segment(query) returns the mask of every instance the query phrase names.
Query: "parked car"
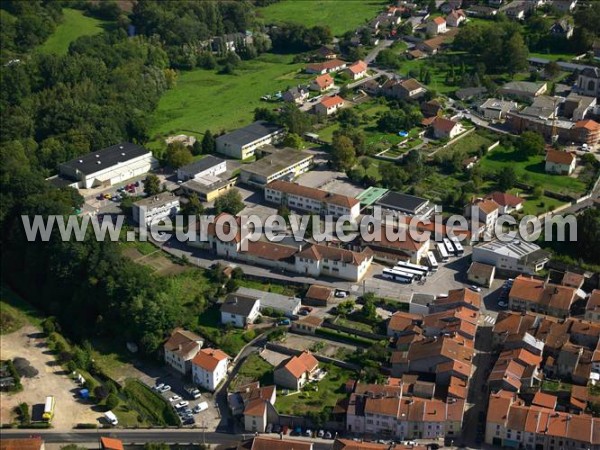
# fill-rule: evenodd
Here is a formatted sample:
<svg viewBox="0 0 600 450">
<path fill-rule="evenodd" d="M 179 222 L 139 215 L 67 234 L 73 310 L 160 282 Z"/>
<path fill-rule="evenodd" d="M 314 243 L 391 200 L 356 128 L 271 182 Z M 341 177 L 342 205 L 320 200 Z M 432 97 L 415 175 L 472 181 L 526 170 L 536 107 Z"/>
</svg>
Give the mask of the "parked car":
<svg viewBox="0 0 600 450">
<path fill-rule="evenodd" d="M 304 306 L 299 309 L 302 311 L 306 311 L 310 313 L 311 311 L 312 313 L 313 308 L 308 306 Z"/>
<path fill-rule="evenodd" d="M 160 392 L 162 393 L 167 392 L 171 390 L 171 387 L 172 386 L 163 384 L 159 391 Z"/>
<path fill-rule="evenodd" d="M 503 301 L 499 301 L 498 304 L 499 307 L 504 308 L 508 307 L 508 303 L 507 303 Z"/>
<path fill-rule="evenodd" d="M 154 386 L 154 390 L 161 391 L 161 389 L 166 385 L 163 383 L 161 383 Z"/>
<path fill-rule="evenodd" d="M 300 310 L 298 313 L 299 315 L 304 316 L 308 316 L 310 314 L 309 311 L 305 310 Z"/>
<path fill-rule="evenodd" d="M 277 322 L 278 327 L 279 326 L 289 326 L 291 323 L 292 322 L 288 319 L 282 319 Z"/>
<path fill-rule="evenodd" d="M 311 437 L 312 435 L 312 431 L 310 429 L 306 429 L 304 433 L 305 436 L 307 437 Z"/>
<path fill-rule="evenodd" d="M 188 391 L 190 395 L 193 399 L 197 399 L 201 397 L 201 392 L 197 389 L 190 389 L 192 390 Z"/>
<path fill-rule="evenodd" d="M 206 402 L 201 402 L 193 408 L 193 413 L 197 414 L 208 409 L 208 403 Z"/>
<path fill-rule="evenodd" d="M 469 285 L 469 289 L 470 289 L 475 292 L 481 292 L 481 288 L 475 285 L 471 285 L 470 287 Z"/>
<path fill-rule="evenodd" d="M 322 438 L 324 437 L 325 433 L 325 431 L 321 429 L 321 430 L 318 431 L 317 436 L 317 437 Z"/>
<path fill-rule="evenodd" d="M 174 395 L 168 399 L 170 400 L 168 401 L 172 402 L 179 401 L 183 399 L 178 395 Z"/>
<path fill-rule="evenodd" d="M 348 292 L 346 291 L 340 290 L 336 290 L 334 296 L 337 298 L 345 298 L 348 296 Z"/>
<path fill-rule="evenodd" d="M 179 403 L 175 404 L 175 408 L 179 409 L 184 408 L 189 405 L 189 402 L 187 401 L 180 401 Z"/>
<path fill-rule="evenodd" d="M 324 438 L 327 439 L 332 439 L 333 437 L 331 432 L 327 431 L 328 432 L 325 432 Z"/>
</svg>

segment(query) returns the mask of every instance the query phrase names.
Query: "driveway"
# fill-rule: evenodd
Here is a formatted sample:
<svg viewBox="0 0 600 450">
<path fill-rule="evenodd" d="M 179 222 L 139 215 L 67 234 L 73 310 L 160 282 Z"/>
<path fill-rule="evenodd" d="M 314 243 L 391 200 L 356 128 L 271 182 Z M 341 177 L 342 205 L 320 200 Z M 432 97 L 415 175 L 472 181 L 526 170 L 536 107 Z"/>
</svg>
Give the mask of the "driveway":
<svg viewBox="0 0 600 450">
<path fill-rule="evenodd" d="M 95 406 L 92 402 L 78 399 L 76 394 L 80 388 L 56 362 L 52 354 L 47 347 L 42 334 L 34 326 L 27 325 L 15 332 L 1 337 L 0 344 L 0 356 L 2 360 L 18 357 L 27 359 L 32 367 L 38 370 L 38 375 L 32 378 L 22 378 L 23 391 L 12 395 L 4 393 L 0 393 L 0 423 L 10 423 L 14 417 L 13 408 L 24 401 L 37 413 L 42 409 L 46 397 L 51 395 L 55 397 L 56 407 L 55 416 L 52 422 L 53 428 L 57 430 L 68 430 L 78 423 L 97 423 L 104 413 L 94 410 Z M 32 414 L 34 420 L 37 414 Z"/>
</svg>

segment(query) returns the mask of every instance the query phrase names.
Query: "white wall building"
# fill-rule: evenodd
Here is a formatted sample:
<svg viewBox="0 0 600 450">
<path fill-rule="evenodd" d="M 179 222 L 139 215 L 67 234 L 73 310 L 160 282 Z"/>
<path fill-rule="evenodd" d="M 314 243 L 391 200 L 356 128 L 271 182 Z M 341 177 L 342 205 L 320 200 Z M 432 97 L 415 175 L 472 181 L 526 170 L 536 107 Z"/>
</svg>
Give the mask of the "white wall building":
<svg viewBox="0 0 600 450">
<path fill-rule="evenodd" d="M 260 311 L 260 300 L 255 298 L 245 296 L 236 294 L 229 294 L 220 309 L 222 323 L 232 325 L 238 328 L 244 328 L 248 325 L 253 323 L 258 318 Z"/>
<path fill-rule="evenodd" d="M 171 192 L 165 192 L 157 195 L 149 197 L 133 203 L 132 213 L 133 219 L 137 224 L 149 226 L 153 223 L 157 223 L 164 219 L 176 215 L 180 208 L 180 199 Z"/>
<path fill-rule="evenodd" d="M 181 167 L 177 169 L 177 177 L 178 181 L 185 181 L 196 178 L 215 176 L 222 174 L 227 171 L 226 161 L 211 155 L 208 155 L 201 159 L 190 164 Z"/>
<path fill-rule="evenodd" d="M 178 328 L 173 331 L 170 337 L 163 346 L 165 363 L 184 375 L 191 371 L 191 362 L 203 345 L 203 339 L 199 336 L 189 331 Z"/>
<path fill-rule="evenodd" d="M 204 388 L 212 392 L 216 389 L 221 382 L 226 378 L 228 367 L 229 356 L 219 349 L 210 349 L 206 348 L 199 351 L 192 361 L 192 377 L 194 382 Z"/>
<path fill-rule="evenodd" d="M 72 182 L 71 187 L 86 189 L 111 186 L 144 174 L 158 166 L 158 162 L 152 155 L 150 151 L 140 146 L 130 143 L 121 143 L 98 151 L 89 153 L 59 165 L 59 176 Z"/>
<path fill-rule="evenodd" d="M 518 240 L 507 242 L 503 242 L 499 240 L 494 240 L 473 247 L 472 261 L 492 265 L 499 269 L 514 272 L 533 274 L 541 270 L 549 260 L 549 255 L 536 244 L 529 242 Z"/>
<path fill-rule="evenodd" d="M 257 121 L 247 126 L 218 137 L 216 138 L 216 148 L 219 153 L 238 159 L 246 159 L 255 155 L 255 150 L 265 145 L 278 143 L 285 134 L 285 130 L 278 125 L 262 121 Z"/>
</svg>

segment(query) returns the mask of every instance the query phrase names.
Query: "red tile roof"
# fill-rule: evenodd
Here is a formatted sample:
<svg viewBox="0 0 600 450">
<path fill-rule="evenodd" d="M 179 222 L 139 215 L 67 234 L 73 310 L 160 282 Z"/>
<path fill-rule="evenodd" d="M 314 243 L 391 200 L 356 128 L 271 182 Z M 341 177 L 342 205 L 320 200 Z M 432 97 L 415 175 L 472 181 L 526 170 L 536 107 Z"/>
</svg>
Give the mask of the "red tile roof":
<svg viewBox="0 0 600 450">
<path fill-rule="evenodd" d="M 315 78 L 314 82 L 318 85 L 321 90 L 325 89 L 334 84 L 334 81 L 330 74 L 324 74 Z"/>
<path fill-rule="evenodd" d="M 192 363 L 201 368 L 209 372 L 213 372 L 221 361 L 231 358 L 227 354 L 222 351 L 218 349 L 213 349 L 207 348 L 199 351 L 192 361 Z"/>
<path fill-rule="evenodd" d="M 441 17 L 437 17 L 433 19 L 433 22 L 437 24 L 437 25 L 441 25 L 446 23 L 445 19 Z"/>
<path fill-rule="evenodd" d="M 546 161 L 551 162 L 557 164 L 566 165 L 570 165 L 575 159 L 575 155 L 571 153 L 564 151 L 560 151 L 552 149 L 547 149 L 546 156 Z"/>
<path fill-rule="evenodd" d="M 300 184 L 288 182 L 280 180 L 276 180 L 266 185 L 267 188 L 294 195 L 321 201 L 322 202 L 342 206 L 350 209 L 361 202 L 355 198 L 338 194 L 332 193 L 319 189 L 300 185 Z"/>
<path fill-rule="evenodd" d="M 299 355 L 300 356 L 295 356 L 290 359 L 282 366 L 287 370 L 296 378 L 300 378 L 303 374 L 307 372 L 309 373 L 314 371 L 318 366 L 318 360 L 310 353 L 306 351 Z"/>
<path fill-rule="evenodd" d="M 330 108 L 337 105 L 341 105 L 345 104 L 343 98 L 337 95 L 332 96 L 324 98 L 325 99 L 321 100 L 320 104 L 327 108 Z"/>
<path fill-rule="evenodd" d="M 594 120 L 588 119 L 590 120 L 583 120 L 576 122 L 575 127 L 578 128 L 584 128 L 591 131 L 595 131 L 600 130 L 600 124 L 594 121 Z"/>
<path fill-rule="evenodd" d="M 538 391 L 536 392 L 532 401 L 532 405 L 540 406 L 554 410 L 556 406 L 557 402 L 557 397 L 555 396 Z"/>
<path fill-rule="evenodd" d="M 0 450 L 40 450 L 45 442 L 40 438 L 22 438 L 8 439 L 2 438 L 0 441 Z M 121 449 L 123 449 L 121 444 Z"/>
<path fill-rule="evenodd" d="M 504 206 L 508 206 L 515 207 L 519 205 L 524 203 L 523 199 L 517 196 L 504 192 L 499 192 L 497 191 L 492 193 L 489 197 L 499 205 Z"/>
<path fill-rule="evenodd" d="M 353 64 L 346 68 L 354 74 L 358 74 L 366 71 L 367 69 L 367 63 L 361 60 L 358 60 Z"/>
<path fill-rule="evenodd" d="M 600 309 L 600 289 L 597 289 L 593 290 L 589 298 L 586 306 L 586 310 L 591 311 L 595 311 L 599 309 Z"/>
<path fill-rule="evenodd" d="M 305 258 L 317 261 L 325 259 L 333 261 L 340 261 L 352 264 L 353 265 L 359 265 L 372 256 L 372 252 L 368 248 L 359 253 L 349 250 L 332 246 L 313 244 L 304 249 L 296 254 L 297 257 Z"/>
<path fill-rule="evenodd" d="M 318 72 L 325 70 L 332 70 L 342 66 L 346 64 L 346 62 L 338 59 L 332 59 L 334 60 L 326 61 L 321 63 L 309 64 L 307 67 L 308 70 L 312 70 Z"/>
<path fill-rule="evenodd" d="M 124 447 L 122 441 L 118 439 L 106 437 L 100 437 L 100 438 L 102 449 L 107 450 L 124 450 Z"/>
<path fill-rule="evenodd" d="M 450 132 L 454 127 L 458 125 L 458 122 L 438 116 L 433 123 L 433 127 L 436 129 L 446 132 Z"/>
</svg>

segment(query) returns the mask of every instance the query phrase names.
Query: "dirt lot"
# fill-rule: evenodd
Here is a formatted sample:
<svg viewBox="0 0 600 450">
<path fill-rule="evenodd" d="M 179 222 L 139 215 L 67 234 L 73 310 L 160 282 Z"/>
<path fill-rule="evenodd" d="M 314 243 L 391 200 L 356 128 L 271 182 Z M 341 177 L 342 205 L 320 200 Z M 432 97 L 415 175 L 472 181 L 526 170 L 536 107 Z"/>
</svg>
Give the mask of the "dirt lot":
<svg viewBox="0 0 600 450">
<path fill-rule="evenodd" d="M 289 348 L 297 350 L 311 350 L 316 343 L 324 344 L 323 349 L 317 349 L 319 350 L 314 352 L 325 356 L 334 357 L 340 348 L 351 351 L 356 350 L 356 347 L 348 344 L 340 343 L 327 340 L 315 336 L 299 335 L 291 333 L 288 333 L 281 344 Z"/>
<path fill-rule="evenodd" d="M 103 415 L 91 409 L 92 404 L 85 404 L 75 398 L 77 385 L 65 375 L 61 367 L 56 364 L 40 336 L 39 331 L 30 324 L 13 333 L 2 336 L 0 347 L 1 360 L 19 357 L 27 359 L 33 367 L 39 371 L 38 375 L 30 379 L 22 378 L 23 391 L 12 395 L 2 393 L 0 397 L 0 423 L 10 423 L 14 415 L 12 411 L 15 406 L 22 402 L 26 402 L 30 406 L 43 404 L 46 396 L 53 395 L 56 400 L 56 411 L 52 426 L 56 429 L 63 430 L 72 428 L 76 423 L 94 423 Z"/>
</svg>

